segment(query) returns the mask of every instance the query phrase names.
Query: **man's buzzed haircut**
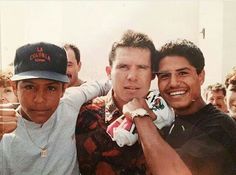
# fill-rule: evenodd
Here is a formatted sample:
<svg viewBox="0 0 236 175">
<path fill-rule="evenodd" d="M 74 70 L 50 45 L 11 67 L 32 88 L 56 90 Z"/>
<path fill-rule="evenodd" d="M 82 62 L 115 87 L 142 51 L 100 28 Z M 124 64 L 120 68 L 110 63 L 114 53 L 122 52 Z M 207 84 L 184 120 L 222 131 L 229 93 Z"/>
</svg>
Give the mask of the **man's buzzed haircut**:
<svg viewBox="0 0 236 175">
<path fill-rule="evenodd" d="M 151 56 L 151 61 L 152 69 L 153 71 L 154 62 L 156 58 L 156 50 L 153 41 L 145 34 L 133 31 L 134 30 L 127 30 L 122 36 L 120 41 L 116 42 L 113 43 L 112 48 L 109 55 L 109 65 L 112 66 L 115 59 L 116 54 L 116 50 L 117 48 L 128 47 L 139 48 L 146 49 L 150 50 Z"/>
</svg>

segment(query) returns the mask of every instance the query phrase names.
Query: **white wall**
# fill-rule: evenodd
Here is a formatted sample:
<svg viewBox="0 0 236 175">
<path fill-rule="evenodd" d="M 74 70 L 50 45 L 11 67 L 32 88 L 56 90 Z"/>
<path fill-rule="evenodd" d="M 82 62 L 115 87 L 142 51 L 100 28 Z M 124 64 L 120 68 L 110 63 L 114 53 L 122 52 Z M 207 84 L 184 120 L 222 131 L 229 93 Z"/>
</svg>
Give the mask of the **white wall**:
<svg viewBox="0 0 236 175">
<path fill-rule="evenodd" d="M 200 1 L 199 10 L 199 33 L 204 27 L 205 29 L 205 39 L 204 39 L 202 34 L 198 33 L 199 39 L 199 46 L 201 49 L 205 57 L 205 67 L 206 77 L 205 81 L 204 86 L 208 86 L 206 85 L 217 82 L 222 82 L 222 56 L 223 26 L 223 1 L 215 0 L 216 1 L 208 0 L 202 0 Z"/>
<path fill-rule="evenodd" d="M 29 42 L 44 41 L 52 42 L 61 45 L 66 42 L 71 42 L 78 45 L 81 51 L 82 59 L 82 69 L 79 75 L 86 80 L 97 79 L 101 77 L 105 77 L 105 67 L 108 62 L 108 53 L 113 42 L 118 39 L 123 31 L 127 29 L 133 29 L 148 34 L 153 40 L 158 48 L 167 41 L 179 38 L 185 38 L 190 40 L 199 45 L 203 51 L 206 58 L 206 65 L 207 73 L 206 84 L 221 80 L 225 70 L 227 70 L 229 66 L 234 64 L 233 51 L 236 42 L 235 38 L 236 32 L 235 27 L 236 23 L 235 18 L 235 2 L 219 0 L 158 0 L 154 1 L 52 1 L 38 1 L 34 2 L 28 1 L 0 1 L 1 28 L 0 49 L 0 54 L 2 61 L 2 66 L 5 66 L 13 60 L 16 48 Z M 202 40 L 200 32 L 204 26 L 206 29 L 206 39 Z M 223 57 L 228 61 L 222 61 L 222 55 L 226 55 Z"/>
<path fill-rule="evenodd" d="M 158 47 L 162 44 L 169 40 L 179 38 L 186 38 L 193 41 L 197 41 L 198 1 L 190 1 L 128 1 L 99 1 L 98 3 L 94 1 L 75 1 L 61 1 L 57 2 L 53 1 L 38 1 L 34 2 L 26 1 L 3 1 L 1 8 L 2 17 L 1 20 L 1 37 L 3 65 L 9 64 L 13 59 L 16 48 L 28 42 L 43 41 L 41 40 L 62 44 L 65 42 L 71 42 L 77 44 L 81 50 L 83 67 L 80 75 L 86 79 L 95 79 L 105 75 L 105 65 L 107 65 L 108 53 L 113 42 L 118 39 L 123 31 L 127 29 L 132 29 L 146 33 L 152 38 Z"/>
<path fill-rule="evenodd" d="M 224 77 L 234 65 L 235 67 L 236 65 L 236 41 L 236 1 L 234 0 L 227 0 L 229 1 L 224 1 L 224 5 L 223 8 L 224 12 L 223 17 L 223 46 L 222 65 L 222 73 Z"/>
</svg>

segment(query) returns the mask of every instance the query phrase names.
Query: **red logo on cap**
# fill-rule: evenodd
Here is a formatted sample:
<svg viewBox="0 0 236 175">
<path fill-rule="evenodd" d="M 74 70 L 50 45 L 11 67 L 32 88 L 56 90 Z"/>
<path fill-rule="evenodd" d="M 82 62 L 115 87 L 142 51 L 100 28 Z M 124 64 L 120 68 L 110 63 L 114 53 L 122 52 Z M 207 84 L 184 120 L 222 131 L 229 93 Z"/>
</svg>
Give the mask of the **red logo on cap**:
<svg viewBox="0 0 236 175">
<path fill-rule="evenodd" d="M 48 54 L 44 52 L 42 47 L 37 47 L 36 50 L 36 52 L 30 55 L 30 60 L 32 60 L 36 62 L 50 62 L 51 59 L 49 55 Z"/>
</svg>

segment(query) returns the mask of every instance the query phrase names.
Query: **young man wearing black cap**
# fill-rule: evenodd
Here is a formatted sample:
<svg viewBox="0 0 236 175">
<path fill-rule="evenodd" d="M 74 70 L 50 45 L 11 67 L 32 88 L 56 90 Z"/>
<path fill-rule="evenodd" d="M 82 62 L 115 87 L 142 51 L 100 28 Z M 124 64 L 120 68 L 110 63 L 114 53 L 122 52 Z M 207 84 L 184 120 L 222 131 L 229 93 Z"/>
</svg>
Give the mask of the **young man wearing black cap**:
<svg viewBox="0 0 236 175">
<path fill-rule="evenodd" d="M 96 96 L 101 95 L 106 93 L 103 87 L 104 84 L 96 82 L 85 85 L 79 87 L 69 88 L 65 91 L 67 82 L 69 81 L 66 72 L 67 59 L 65 50 L 55 45 L 41 42 L 42 43 L 29 44 L 21 47 L 17 50 L 14 63 L 15 73 L 12 78 L 14 91 L 18 98 L 20 105 L 17 111 L 17 118 L 16 120 L 14 111 L 8 111 L 8 116 L 1 110 L 0 137 L 2 138 L 0 144 L 0 158 L 1 174 L 58 174 L 56 175 L 72 174 L 79 175 L 77 160 L 74 133 L 75 129 L 75 125 L 78 113 L 82 104 Z M 15 131 L 10 133 L 9 132 L 15 129 Z"/>
</svg>

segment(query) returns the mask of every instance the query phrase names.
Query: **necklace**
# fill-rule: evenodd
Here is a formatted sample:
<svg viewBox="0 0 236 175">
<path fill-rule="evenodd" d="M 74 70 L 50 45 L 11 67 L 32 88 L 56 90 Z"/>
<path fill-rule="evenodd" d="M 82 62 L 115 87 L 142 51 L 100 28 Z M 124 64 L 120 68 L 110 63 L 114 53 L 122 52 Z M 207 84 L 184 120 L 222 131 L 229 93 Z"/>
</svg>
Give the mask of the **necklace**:
<svg viewBox="0 0 236 175">
<path fill-rule="evenodd" d="M 26 132 L 30 140 L 36 147 L 40 149 L 40 156 L 43 158 L 47 157 L 48 153 L 47 147 L 49 138 L 49 133 L 48 136 L 47 141 L 45 146 L 43 147 L 40 146 L 35 143 L 30 134 L 26 125 L 26 122 L 23 120 L 26 120 L 22 118 Z"/>
</svg>

